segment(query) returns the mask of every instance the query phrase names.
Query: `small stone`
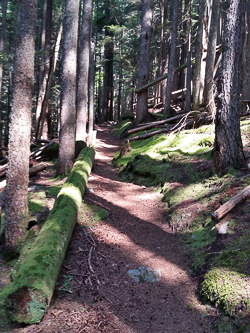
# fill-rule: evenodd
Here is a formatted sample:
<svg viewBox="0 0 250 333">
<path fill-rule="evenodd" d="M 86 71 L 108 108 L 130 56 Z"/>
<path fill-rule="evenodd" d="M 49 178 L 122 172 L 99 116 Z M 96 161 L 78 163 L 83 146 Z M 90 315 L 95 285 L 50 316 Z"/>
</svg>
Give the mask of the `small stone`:
<svg viewBox="0 0 250 333">
<path fill-rule="evenodd" d="M 227 229 L 229 221 L 228 223 L 228 221 L 224 223 L 220 226 L 218 233 L 221 234 L 226 234 L 227 233 Z"/>
<path fill-rule="evenodd" d="M 128 271 L 128 275 L 137 283 L 148 282 L 148 283 L 152 283 L 159 282 L 161 277 L 161 273 L 159 269 L 153 269 L 149 267 L 140 266 L 138 269 L 133 269 Z"/>
<path fill-rule="evenodd" d="M 87 192 L 92 193 L 94 193 L 94 190 L 92 188 L 88 188 L 87 191 Z"/>
</svg>

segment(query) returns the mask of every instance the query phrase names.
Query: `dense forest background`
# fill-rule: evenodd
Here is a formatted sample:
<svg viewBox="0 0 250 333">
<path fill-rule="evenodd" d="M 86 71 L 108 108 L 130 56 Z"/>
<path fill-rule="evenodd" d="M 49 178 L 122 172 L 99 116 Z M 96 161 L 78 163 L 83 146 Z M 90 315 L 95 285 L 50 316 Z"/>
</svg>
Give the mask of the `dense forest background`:
<svg viewBox="0 0 250 333">
<path fill-rule="evenodd" d="M 8 166 L 6 190 L 6 237 L 12 243 L 23 234 L 13 239 L 13 225 L 23 224 L 24 217 L 28 215 L 27 194 L 30 151 L 30 138 L 37 141 L 59 138 L 59 157 L 57 169 L 57 175 L 68 175 L 75 161 L 75 141 L 86 141 L 91 143 L 94 137 L 94 123 L 118 120 L 127 113 L 135 114 L 135 125 L 148 120 L 149 107 L 166 119 L 179 113 L 192 112 L 194 128 L 202 122 L 215 123 L 214 159 L 213 170 L 221 176 L 231 167 L 239 167 L 245 164 L 240 128 L 240 115 L 247 110 L 250 99 L 248 85 L 249 78 L 248 25 L 249 7 L 245 0 L 233 0 L 221 3 L 217 0 L 209 2 L 203 0 L 197 1 L 161 0 L 125 1 L 57 0 L 32 1 L 32 5 L 26 0 L 13 1 L 1 0 L 0 67 L 1 114 L 0 143 L 3 163 L 6 163 L 6 150 L 8 150 Z M 19 208 L 16 212 L 17 201 Z"/>
</svg>

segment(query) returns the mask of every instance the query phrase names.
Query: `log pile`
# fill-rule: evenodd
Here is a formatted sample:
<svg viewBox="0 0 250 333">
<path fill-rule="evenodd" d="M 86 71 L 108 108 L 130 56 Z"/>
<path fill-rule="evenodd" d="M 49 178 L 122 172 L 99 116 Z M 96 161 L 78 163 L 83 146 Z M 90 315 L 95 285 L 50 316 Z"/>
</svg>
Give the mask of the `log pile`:
<svg viewBox="0 0 250 333">
<path fill-rule="evenodd" d="M 54 206 L 31 248 L 21 261 L 12 283 L 5 288 L 0 297 L 4 297 L 5 301 L 5 306 L 12 320 L 25 324 L 39 323 L 43 317 L 50 303 L 53 293 L 67 249 L 76 221 L 78 212 L 87 184 L 88 177 L 92 167 L 95 153 L 93 148 L 86 147 L 80 154 L 66 182 L 59 193 Z"/>
</svg>

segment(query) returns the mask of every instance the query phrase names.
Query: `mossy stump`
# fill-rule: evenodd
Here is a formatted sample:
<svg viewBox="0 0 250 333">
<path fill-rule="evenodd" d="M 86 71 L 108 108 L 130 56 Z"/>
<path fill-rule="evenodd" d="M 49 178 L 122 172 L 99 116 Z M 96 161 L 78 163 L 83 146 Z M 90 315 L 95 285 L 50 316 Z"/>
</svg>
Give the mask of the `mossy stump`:
<svg viewBox="0 0 250 333">
<path fill-rule="evenodd" d="M 31 248 L 20 264 L 18 270 L 13 277 L 14 281 L 6 287 L 0 296 L 5 298 L 5 305 L 11 319 L 20 323 L 32 324 L 40 322 L 44 315 L 46 310 L 50 303 L 53 293 L 67 249 L 77 218 L 78 211 L 82 201 L 82 197 L 86 189 L 88 177 L 92 167 L 95 153 L 93 148 L 86 147 L 81 152 L 66 182 L 63 186 L 57 197 L 55 204 L 39 234 L 36 239 Z"/>
</svg>

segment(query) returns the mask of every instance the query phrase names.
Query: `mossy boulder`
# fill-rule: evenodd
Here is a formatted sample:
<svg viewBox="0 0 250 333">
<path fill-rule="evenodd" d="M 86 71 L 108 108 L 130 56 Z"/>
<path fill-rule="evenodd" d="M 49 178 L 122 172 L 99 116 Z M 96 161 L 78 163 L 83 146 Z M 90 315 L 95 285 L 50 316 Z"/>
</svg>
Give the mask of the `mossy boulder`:
<svg viewBox="0 0 250 333">
<path fill-rule="evenodd" d="M 249 313 L 250 307 L 250 278 L 246 275 L 238 272 L 231 269 L 220 267 L 214 267 L 205 275 L 205 279 L 201 285 L 201 294 L 206 301 L 209 301 L 214 304 L 219 308 L 225 311 L 225 313 L 230 315 L 235 314 L 246 311 Z"/>
</svg>

